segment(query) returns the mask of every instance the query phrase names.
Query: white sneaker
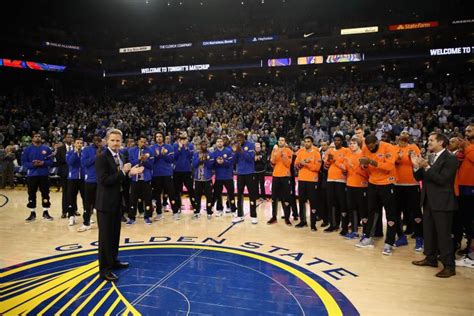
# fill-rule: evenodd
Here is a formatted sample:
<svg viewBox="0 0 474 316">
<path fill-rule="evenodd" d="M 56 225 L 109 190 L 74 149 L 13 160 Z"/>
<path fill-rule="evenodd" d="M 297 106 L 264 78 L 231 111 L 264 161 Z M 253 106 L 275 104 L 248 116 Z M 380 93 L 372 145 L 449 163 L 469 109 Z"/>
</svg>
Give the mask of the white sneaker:
<svg viewBox="0 0 474 316">
<path fill-rule="evenodd" d="M 75 216 L 71 216 L 69 217 L 69 221 L 68 225 L 70 226 L 74 226 L 75 224 Z"/>
<path fill-rule="evenodd" d="M 392 254 L 392 250 L 393 246 L 388 244 L 385 244 L 384 247 L 382 254 L 387 256 L 391 256 Z"/>
<path fill-rule="evenodd" d="M 364 238 L 359 241 L 359 242 L 355 244 L 356 247 L 361 248 L 374 248 L 374 242 L 372 238 Z"/>
<path fill-rule="evenodd" d="M 181 213 L 177 213 L 173 214 L 173 219 L 176 220 L 176 221 L 181 219 L 180 214 Z"/>
<path fill-rule="evenodd" d="M 232 223 L 236 224 L 237 223 L 243 222 L 244 220 L 244 218 L 242 217 L 235 217 L 232 219 Z"/>
<path fill-rule="evenodd" d="M 202 216 L 201 215 L 200 213 L 193 213 L 193 219 L 198 219 Z"/>
<path fill-rule="evenodd" d="M 258 222 L 257 218 L 255 217 L 254 216 L 251 220 L 252 225 L 253 224 L 257 224 Z"/>
<path fill-rule="evenodd" d="M 91 224 L 95 223 L 95 222 L 91 217 L 90 222 Z"/>
<path fill-rule="evenodd" d="M 223 211 L 217 211 L 216 213 L 216 217 L 220 217 L 223 216 Z"/>
<path fill-rule="evenodd" d="M 162 214 L 158 214 L 154 219 L 154 221 L 161 221 L 163 219 L 163 215 Z"/>
<path fill-rule="evenodd" d="M 79 232 L 83 232 L 91 229 L 91 228 L 90 224 L 89 226 L 85 225 L 83 225 L 76 230 Z"/>
<path fill-rule="evenodd" d="M 459 267 L 461 267 L 474 268 L 474 260 L 471 259 L 467 256 L 464 257 L 455 261 L 455 265 Z"/>
</svg>

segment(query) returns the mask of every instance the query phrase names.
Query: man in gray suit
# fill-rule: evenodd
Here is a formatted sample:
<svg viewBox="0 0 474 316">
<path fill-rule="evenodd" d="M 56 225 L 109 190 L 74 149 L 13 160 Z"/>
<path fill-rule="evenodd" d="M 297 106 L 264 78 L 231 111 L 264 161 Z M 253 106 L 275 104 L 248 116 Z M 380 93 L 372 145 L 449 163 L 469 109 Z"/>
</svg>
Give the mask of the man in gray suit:
<svg viewBox="0 0 474 316">
<path fill-rule="evenodd" d="M 429 135 L 428 143 L 428 149 L 430 153 L 428 160 L 419 157 L 411 156 L 414 167 L 414 175 L 417 181 L 422 181 L 421 206 L 423 209 L 424 249 L 425 259 L 411 262 L 415 265 L 422 266 L 438 267 L 438 262 L 437 257 L 439 252 L 439 258 L 445 267 L 435 275 L 444 279 L 455 275 L 455 268 L 453 244 L 451 237 L 453 214 L 458 206 L 454 191 L 454 183 L 458 165 L 458 159 L 446 149 L 449 143 L 448 139 L 445 135 L 438 133 L 433 133 Z"/>
</svg>

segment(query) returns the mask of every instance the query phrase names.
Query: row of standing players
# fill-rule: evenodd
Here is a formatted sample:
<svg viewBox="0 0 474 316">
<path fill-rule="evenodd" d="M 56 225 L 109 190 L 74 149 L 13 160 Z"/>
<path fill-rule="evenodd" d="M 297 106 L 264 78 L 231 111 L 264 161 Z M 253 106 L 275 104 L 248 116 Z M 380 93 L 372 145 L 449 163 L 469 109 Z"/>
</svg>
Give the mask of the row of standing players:
<svg viewBox="0 0 474 316">
<path fill-rule="evenodd" d="M 348 148 L 342 146 L 343 138 L 335 135 L 333 147 L 327 149 L 327 143 L 320 149 L 314 146 L 311 136 L 304 139 L 304 147 L 295 153 L 286 144 L 282 136 L 273 149 L 270 158 L 273 168 L 272 193 L 272 216 L 267 224 L 277 223 L 278 200 L 282 205 L 286 224 L 291 226 L 290 217 L 291 206 L 295 203 L 293 166 L 298 172 L 299 223 L 295 227 L 306 227 L 306 201 L 310 206 L 310 229 L 316 232 L 316 221 L 322 218 L 326 233 L 341 229 L 340 234 L 349 239 L 359 238 L 358 229 L 362 225 L 362 237 L 356 245 L 363 248 L 374 246 L 373 237 L 380 234 L 382 208 L 386 208 L 387 230 L 383 254 L 391 255 L 393 245 L 402 246 L 407 244 L 405 233 L 414 233 L 417 251 L 423 251 L 423 217 L 420 205 L 420 184 L 413 171 L 421 152 L 417 146 L 409 143 L 409 134 L 401 132 L 398 145 L 379 142 L 373 135 L 364 140 L 363 133 L 352 139 Z M 168 196 L 172 207 L 174 220 L 180 218 L 182 186 L 186 186 L 196 218 L 200 217 L 201 197 L 206 196 L 206 210 L 209 218 L 213 215 L 212 207 L 217 202 L 217 217 L 223 214 L 222 192 L 225 187 L 234 217 L 233 222 L 238 223 L 244 220 L 243 212 L 244 190 L 248 190 L 252 223 L 257 224 L 258 175 L 255 171 L 255 162 L 263 158 L 255 149 L 255 144 L 246 140 L 244 134 L 239 134 L 235 143 L 231 147 L 228 138 L 217 138 L 215 150 L 209 151 L 207 142 L 203 140 L 197 151 L 188 141 L 187 134 L 181 134 L 175 145 L 163 144 L 163 133 L 155 133 L 155 145 L 147 147 L 147 137 L 139 137 L 137 147 L 122 150 L 123 157 L 133 164 L 144 166 L 144 173 L 130 178 L 130 189 L 127 188 L 123 204 L 128 216 L 127 225 L 135 224 L 139 203 L 144 205 L 146 223 L 151 224 L 152 212 L 156 211 L 158 221 L 162 218 L 162 196 Z M 94 207 L 96 184 L 94 165 L 95 157 L 104 150 L 100 137 L 95 136 L 92 145 L 82 148 L 82 142 L 79 138 L 71 148 L 66 148 L 66 160 L 69 172 L 66 193 L 67 211 L 71 221 L 77 211 L 76 196 L 81 191 L 84 204 L 84 223 L 78 231 L 90 230 L 90 215 Z M 28 169 L 29 208 L 34 211 L 36 204 L 36 189 L 41 188 L 45 219 L 52 219 L 47 212 L 49 201 L 47 182 L 41 175 L 42 170 L 52 165 L 53 154 L 48 147 L 35 144 L 36 134 L 33 138 L 33 150 L 26 150 L 22 157 L 23 163 Z M 235 165 L 237 176 L 237 206 L 235 202 L 233 175 Z M 293 218 L 298 218 L 298 212 L 294 206 Z M 472 235 L 468 227 L 464 227 L 468 237 Z M 407 231 L 403 232 L 403 221 L 407 226 Z M 29 221 L 36 217 L 32 211 Z"/>
</svg>

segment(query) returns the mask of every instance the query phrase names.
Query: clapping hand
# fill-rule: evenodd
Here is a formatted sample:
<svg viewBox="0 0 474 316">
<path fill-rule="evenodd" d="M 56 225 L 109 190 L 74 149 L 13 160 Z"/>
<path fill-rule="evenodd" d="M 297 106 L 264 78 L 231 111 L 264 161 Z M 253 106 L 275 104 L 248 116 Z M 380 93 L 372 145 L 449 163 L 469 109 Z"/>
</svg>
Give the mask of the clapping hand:
<svg viewBox="0 0 474 316">
<path fill-rule="evenodd" d="M 367 167 L 369 165 L 370 159 L 366 157 L 363 157 L 359 158 L 360 165 L 364 167 Z"/>
<path fill-rule="evenodd" d="M 128 173 L 131 169 L 132 168 L 131 163 L 125 163 L 123 166 L 123 171 L 124 173 Z"/>
<path fill-rule="evenodd" d="M 44 165 L 44 161 L 38 160 L 33 160 L 33 164 L 35 167 L 39 167 Z"/>
<path fill-rule="evenodd" d="M 139 159 L 141 160 L 139 161 L 145 161 L 150 157 L 149 153 L 145 153 L 147 154 L 142 154 Z"/>
<path fill-rule="evenodd" d="M 143 166 L 139 166 L 137 165 L 129 169 L 129 174 L 130 176 L 134 176 L 140 174 L 144 172 L 144 168 Z M 125 169 L 125 165 L 124 168 L 124 170 L 126 173 Z"/>
<path fill-rule="evenodd" d="M 422 158 L 422 157 L 418 157 L 414 160 L 416 161 L 416 166 L 417 164 L 419 168 L 425 168 L 429 166 L 428 161 Z"/>
</svg>

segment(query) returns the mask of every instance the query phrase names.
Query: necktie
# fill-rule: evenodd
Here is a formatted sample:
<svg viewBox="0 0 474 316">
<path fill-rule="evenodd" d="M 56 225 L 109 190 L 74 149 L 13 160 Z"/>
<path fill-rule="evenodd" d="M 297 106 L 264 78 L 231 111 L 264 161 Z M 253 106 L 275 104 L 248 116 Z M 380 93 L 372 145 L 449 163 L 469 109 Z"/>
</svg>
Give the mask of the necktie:
<svg viewBox="0 0 474 316">
<path fill-rule="evenodd" d="M 431 167 L 434 164 L 436 156 L 436 154 L 433 154 L 433 153 L 429 155 L 428 158 L 428 162 Z"/>
<path fill-rule="evenodd" d="M 113 156 L 116 164 L 117 170 L 118 171 L 120 172 L 122 169 L 122 164 L 118 154 L 114 154 Z M 123 187 L 121 182 L 120 185 L 120 192 L 123 192 Z"/>
<path fill-rule="evenodd" d="M 113 156 L 114 158 L 117 170 L 119 171 L 121 170 L 120 161 L 118 155 L 119 154 L 114 154 Z"/>
</svg>

